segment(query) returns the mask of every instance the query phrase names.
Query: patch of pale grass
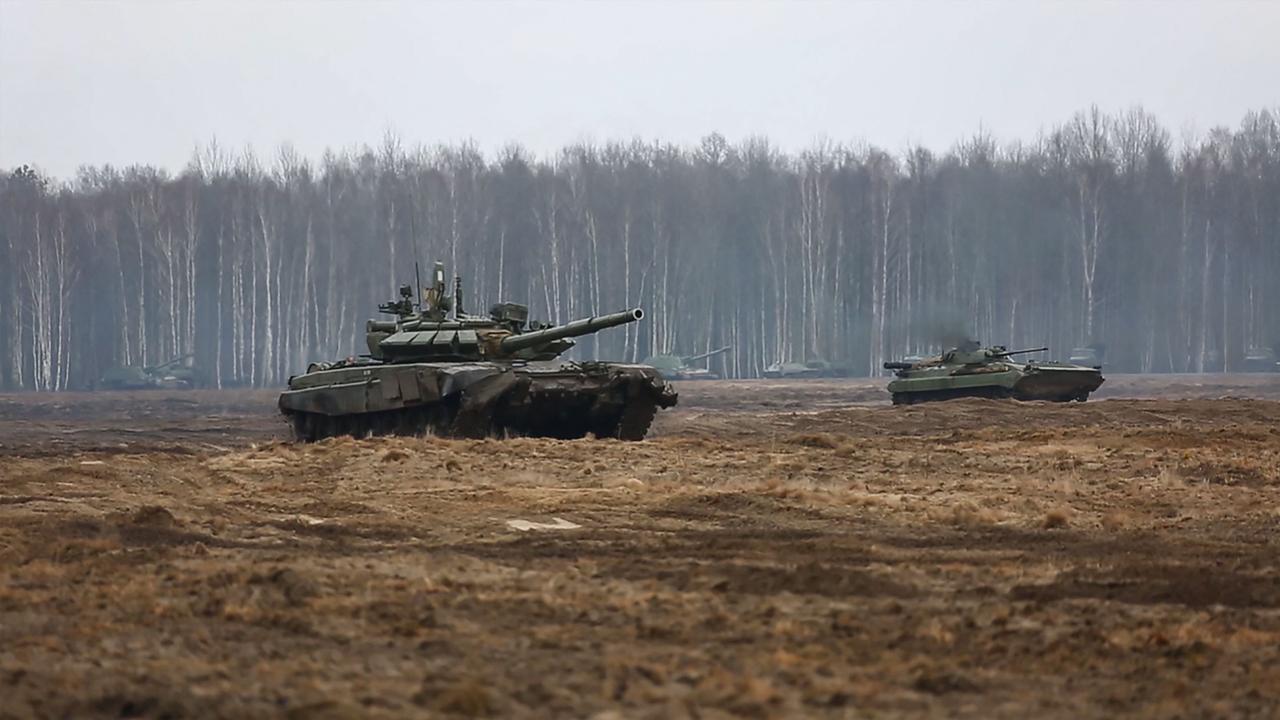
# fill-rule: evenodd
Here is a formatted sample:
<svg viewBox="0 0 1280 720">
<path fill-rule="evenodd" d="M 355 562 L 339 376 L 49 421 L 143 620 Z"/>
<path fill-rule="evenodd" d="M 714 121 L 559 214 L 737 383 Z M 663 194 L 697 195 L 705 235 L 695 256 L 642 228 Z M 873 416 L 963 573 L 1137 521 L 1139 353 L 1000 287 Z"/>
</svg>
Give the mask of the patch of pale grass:
<svg viewBox="0 0 1280 720">
<path fill-rule="evenodd" d="M 381 457 L 381 461 L 385 463 L 402 462 L 409 458 L 409 454 L 403 450 L 393 448 L 386 451 Z"/>
<path fill-rule="evenodd" d="M 1186 479 L 1179 469 L 1169 466 L 1165 466 L 1156 477 L 1155 481 L 1158 486 L 1164 488 L 1184 488 L 1186 485 Z"/>
<path fill-rule="evenodd" d="M 1101 525 L 1103 529 L 1112 532 L 1123 530 L 1129 527 L 1133 524 L 1133 518 L 1128 514 L 1120 510 L 1111 510 L 1103 515 L 1101 519 Z"/>
<path fill-rule="evenodd" d="M 959 527 L 986 527 L 998 523 L 1000 519 L 999 513 L 990 508 L 980 506 L 975 502 L 966 500 L 951 506 L 948 511 L 948 521 L 952 524 Z"/>
<path fill-rule="evenodd" d="M 789 439 L 789 444 L 798 445 L 804 447 L 827 449 L 835 449 L 841 446 L 842 442 L 830 434 L 825 433 L 798 434 Z"/>
<path fill-rule="evenodd" d="M 1054 508 L 1046 512 L 1042 521 L 1042 526 L 1047 529 L 1059 529 L 1068 527 L 1070 519 L 1070 511 L 1066 508 Z"/>
</svg>

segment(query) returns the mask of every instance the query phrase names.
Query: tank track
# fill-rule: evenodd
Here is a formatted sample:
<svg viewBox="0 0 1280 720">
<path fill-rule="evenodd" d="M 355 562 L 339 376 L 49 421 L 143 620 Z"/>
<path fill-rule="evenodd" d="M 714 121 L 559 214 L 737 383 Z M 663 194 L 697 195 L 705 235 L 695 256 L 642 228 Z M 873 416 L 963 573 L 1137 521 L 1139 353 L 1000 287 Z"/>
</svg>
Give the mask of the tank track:
<svg viewBox="0 0 1280 720">
<path fill-rule="evenodd" d="M 292 427 L 295 440 L 303 442 L 315 442 L 326 438 L 348 436 L 358 438 L 389 435 L 408 436 L 432 435 L 446 437 L 530 436 L 575 439 L 589 436 L 634 441 L 644 440 L 657 411 L 658 405 L 649 397 L 637 397 L 627 401 L 620 412 L 588 413 L 574 421 L 547 419 L 531 422 L 524 413 L 513 417 L 503 408 L 495 408 L 493 414 L 479 423 L 460 414 L 456 403 L 427 405 L 382 412 L 342 416 L 330 416 L 311 413 L 288 413 L 286 419 Z"/>
<path fill-rule="evenodd" d="M 1086 402 L 1089 396 L 1090 392 L 1081 392 L 1071 395 L 1054 398 L 1019 398 L 1016 392 L 1003 387 L 994 386 L 977 388 L 955 389 L 921 392 L 901 392 L 892 394 L 892 405 L 906 405 L 963 398 L 1016 399 L 1029 399 L 1050 400 L 1056 402 L 1069 402 L 1073 401 Z"/>
</svg>

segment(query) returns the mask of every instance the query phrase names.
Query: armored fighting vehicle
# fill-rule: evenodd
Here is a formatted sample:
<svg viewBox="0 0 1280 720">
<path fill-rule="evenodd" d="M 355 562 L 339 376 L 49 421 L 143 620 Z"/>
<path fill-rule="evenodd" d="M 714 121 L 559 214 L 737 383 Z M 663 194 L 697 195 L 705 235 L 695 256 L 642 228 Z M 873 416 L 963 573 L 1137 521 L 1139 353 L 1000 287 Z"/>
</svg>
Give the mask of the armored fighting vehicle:
<svg viewBox="0 0 1280 720">
<path fill-rule="evenodd" d="M 1280 372 L 1280 359 L 1273 348 L 1262 346 L 1250 347 L 1244 356 L 1244 371 L 1249 372 Z"/>
<path fill-rule="evenodd" d="M 577 438 L 592 434 L 598 438 L 643 439 L 658 408 L 673 407 L 678 396 L 655 369 L 646 366 L 605 362 L 570 362 L 556 359 L 574 345 L 573 338 L 642 319 L 643 311 L 636 309 L 554 325 L 529 322 L 527 306 L 504 302 L 493 305 L 488 315 L 469 315 L 462 310 L 461 278 L 456 278 L 453 301 L 446 296 L 443 265 L 436 263 L 433 284 L 416 304 L 411 286 L 401 287 L 399 300 L 380 305 L 379 310 L 395 317 L 390 321 L 369 320 L 365 328 L 369 355 L 330 363 L 312 363 L 304 374 L 291 377 L 278 407 L 292 425 L 297 438 L 306 442 L 337 435 L 399 434 L 412 435 L 430 433 L 459 437 L 519 435 Z"/>
<path fill-rule="evenodd" d="M 1087 346 L 1073 348 L 1069 357 L 1068 361 L 1073 364 L 1100 368 L 1104 361 L 1106 348 L 1105 344 L 1099 343 L 1095 343 Z"/>
<path fill-rule="evenodd" d="M 726 346 L 707 352 L 690 356 L 682 356 L 671 354 L 663 354 L 651 356 L 644 360 L 642 364 L 654 367 L 666 380 L 710 380 L 719 379 L 719 375 L 706 368 L 694 367 L 696 363 L 728 351 L 732 346 Z"/>
<path fill-rule="evenodd" d="M 896 371 L 896 377 L 888 385 L 894 405 L 966 397 L 1013 398 L 1021 400 L 1085 401 L 1104 381 L 1099 368 L 1058 362 L 1042 361 L 1020 362 L 1010 359 L 1017 355 L 1043 351 L 1048 348 L 1010 351 L 1001 346 L 981 347 L 977 341 L 970 340 L 938 356 L 917 363 L 885 362 L 884 368 Z"/>
<path fill-rule="evenodd" d="M 776 362 L 766 367 L 762 373 L 764 377 L 772 379 L 814 378 L 827 378 L 848 377 L 849 369 L 845 366 L 832 363 L 823 359 L 813 359 L 802 363 L 798 362 Z"/>
<path fill-rule="evenodd" d="M 162 389 L 189 389 L 197 386 L 198 370 L 188 362 L 194 355 L 184 354 L 159 365 L 149 366 L 127 366 L 112 368 L 103 373 L 96 385 L 97 389 L 117 390 Z"/>
</svg>

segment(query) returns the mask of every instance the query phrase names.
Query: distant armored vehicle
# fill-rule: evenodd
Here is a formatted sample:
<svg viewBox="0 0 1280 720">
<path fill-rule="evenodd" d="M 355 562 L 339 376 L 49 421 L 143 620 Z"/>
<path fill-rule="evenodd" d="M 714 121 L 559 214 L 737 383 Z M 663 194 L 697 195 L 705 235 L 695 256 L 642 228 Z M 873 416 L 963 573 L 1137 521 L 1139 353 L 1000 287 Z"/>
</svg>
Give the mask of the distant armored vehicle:
<svg viewBox="0 0 1280 720">
<path fill-rule="evenodd" d="M 726 346 L 707 352 L 690 356 L 682 356 L 670 354 L 661 354 L 647 357 L 642 364 L 654 367 L 666 380 L 710 380 L 719 379 L 719 375 L 705 368 L 692 366 L 701 361 L 728 351 L 732 346 Z"/>
<path fill-rule="evenodd" d="M 1203 352 L 1202 357 L 1202 371 L 1206 373 L 1218 373 L 1225 372 L 1224 357 L 1222 351 L 1216 348 L 1210 347 Z"/>
<path fill-rule="evenodd" d="M 400 300 L 380 305 L 380 311 L 394 315 L 395 320 L 367 322 L 368 357 L 313 364 L 303 374 L 291 377 L 278 405 L 301 441 L 339 435 L 396 434 L 435 434 L 464 437 L 513 434 L 565 438 L 594 437 L 642 440 L 658 408 L 673 407 L 678 396 L 655 369 L 646 366 L 603 362 L 570 362 L 556 359 L 574 345 L 572 338 L 642 319 L 643 311 L 634 309 L 554 326 L 527 321 L 528 307 L 513 303 L 496 303 L 484 317 L 463 313 L 461 281 L 456 278 L 454 299 L 447 298 L 442 264 L 436 263 L 433 287 L 415 304 L 411 287 L 400 288 Z"/>
<path fill-rule="evenodd" d="M 1280 361 L 1275 350 L 1269 347 L 1261 346 L 1250 347 L 1246 353 L 1243 364 L 1245 372 L 1280 372 Z"/>
<path fill-rule="evenodd" d="M 845 366 L 831 363 L 823 359 L 813 359 L 803 363 L 795 362 L 777 362 L 766 367 L 762 373 L 764 377 L 772 379 L 829 378 L 839 378 L 848 377 L 849 369 Z"/>
<path fill-rule="evenodd" d="M 1105 345 L 1100 343 L 1096 343 L 1088 346 L 1073 348 L 1068 359 L 1070 363 L 1080 365 L 1091 367 L 1101 367 L 1105 358 Z"/>
<path fill-rule="evenodd" d="M 186 354 L 154 366 L 125 366 L 108 369 L 100 378 L 96 386 L 100 389 L 115 390 L 167 389 L 190 389 L 197 385 L 198 369 L 187 362 L 194 356 Z"/>
<path fill-rule="evenodd" d="M 1034 361 L 1024 363 L 1011 360 L 1012 356 L 1043 351 L 1048 348 L 1010 351 L 1001 346 L 983 347 L 976 341 L 971 340 L 936 357 L 918 363 L 886 362 L 884 368 L 896 371 L 896 377 L 888 386 L 894 405 L 966 397 L 1014 398 L 1022 400 L 1085 401 L 1104 381 L 1099 368 L 1056 362 Z"/>
</svg>

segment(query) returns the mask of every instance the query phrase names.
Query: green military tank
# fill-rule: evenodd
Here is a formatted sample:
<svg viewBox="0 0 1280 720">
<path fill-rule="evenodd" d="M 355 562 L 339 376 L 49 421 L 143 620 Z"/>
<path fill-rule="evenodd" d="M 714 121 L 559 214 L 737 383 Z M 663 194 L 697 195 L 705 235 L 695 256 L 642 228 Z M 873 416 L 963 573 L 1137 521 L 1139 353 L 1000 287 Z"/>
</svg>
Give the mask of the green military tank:
<svg viewBox="0 0 1280 720">
<path fill-rule="evenodd" d="M 572 338 L 643 319 L 643 311 L 636 309 L 554 325 L 529 322 L 527 306 L 506 302 L 493 305 L 488 315 L 469 315 L 462 310 L 461 279 L 455 279 L 454 299 L 447 298 L 442 264 L 436 263 L 433 285 L 416 304 L 410 286 L 400 288 L 400 300 L 380 305 L 380 311 L 396 316 L 390 321 L 369 320 L 365 329 L 369 355 L 330 363 L 312 363 L 305 373 L 291 377 L 277 404 L 300 440 L 309 441 L 340 435 L 398 434 L 405 435 L 435 434 L 458 437 L 517 435 L 577 438 L 591 434 L 598 438 L 643 439 L 658 409 L 674 406 L 678 395 L 655 369 L 646 366 L 605 362 L 570 362 L 556 359 L 574 345 Z"/>
<path fill-rule="evenodd" d="M 803 362 L 776 362 L 766 367 L 762 373 L 765 378 L 774 379 L 834 378 L 849 377 L 849 370 L 847 366 L 832 363 L 824 359 L 818 358 Z"/>
<path fill-rule="evenodd" d="M 185 354 L 155 366 L 124 366 L 112 368 L 103 373 L 96 385 L 97 389 L 116 390 L 169 389 L 191 389 L 198 385 L 198 369 L 190 363 L 193 354 Z"/>
<path fill-rule="evenodd" d="M 1003 346 L 983 347 L 976 341 L 971 340 L 938 356 L 918 362 L 885 362 L 884 368 L 896 371 L 896 377 L 887 385 L 894 404 L 901 404 L 966 397 L 1011 398 L 1022 400 L 1083 401 L 1104 382 L 1100 368 L 1058 362 L 1040 361 L 1020 362 L 1013 360 L 1013 356 L 1044 351 L 1048 348 L 1008 351 Z"/>
<path fill-rule="evenodd" d="M 706 368 L 695 367 L 694 364 L 728 351 L 732 346 L 726 346 L 703 353 L 689 356 L 683 356 L 672 354 L 662 354 L 650 356 L 644 360 L 642 364 L 654 367 L 666 380 L 712 380 L 719 379 L 719 375 Z"/>
</svg>

